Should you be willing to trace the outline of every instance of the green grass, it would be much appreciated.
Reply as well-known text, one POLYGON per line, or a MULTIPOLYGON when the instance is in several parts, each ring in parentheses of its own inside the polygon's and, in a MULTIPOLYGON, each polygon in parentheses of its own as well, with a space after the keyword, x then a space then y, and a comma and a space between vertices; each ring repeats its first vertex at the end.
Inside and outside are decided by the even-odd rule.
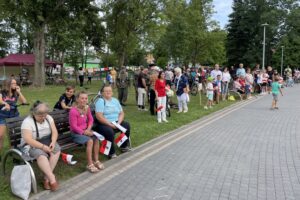
MULTIPOLYGON (((189 111, 188 113, 184 113, 176 114, 177 110, 171 109, 171 116, 168 123, 157 124, 156 116, 151 116, 149 112, 144 112, 138 111, 135 105, 135 94, 133 88, 130 87, 127 105, 124 109, 125 113, 125 120, 130 122, 132 131, 131 132, 131 138, 133 147, 136 147, 154 138, 191 122, 211 113, 221 109, 233 103, 228 101, 220 103, 210 110, 204 110, 203 106, 206 102, 206 98, 202 94, 202 106, 200 106, 199 95, 195 96, 190 96, 189 111)), ((74 155, 74 159, 79 162, 74 166, 69 166, 60 161, 55 169, 55 173, 59 181, 67 180, 85 171, 86 162, 85 155, 85 147, 80 147, 80 148, 69 150, 68 153, 74 155)), ((31 105, 36 100, 46 101, 52 108, 64 90, 65 86, 48 86, 43 89, 40 89, 29 87, 22 88, 22 92, 31 105)), ((10 191, 9 181, 9 177, 7 174, 5 177, 1 176, 0 181, 0 195, 1 199, 14 199, 17 198, 13 196, 10 191)), ((87 91, 95 94, 100 88, 100 81, 93 81, 93 83, 87 91)), ((34 162, 33 166, 37 175, 39 191, 43 190, 41 186, 42 175, 37 168, 36 164, 34 162)), ((30 108, 30 106, 21 106, 19 109, 22 116, 27 115, 30 108)), ((3 153, 9 148, 8 142, 6 137, 3 153)), ((11 171, 12 165, 11 160, 7 166, 11 171)), ((101 160, 105 161, 107 157, 101 156, 101 160)), ((172 97, 173 102, 177 102, 176 97, 172 97)), ((114 96, 118 96, 116 90, 114 96)), ((77 90, 79 92, 79 86, 77 90)))

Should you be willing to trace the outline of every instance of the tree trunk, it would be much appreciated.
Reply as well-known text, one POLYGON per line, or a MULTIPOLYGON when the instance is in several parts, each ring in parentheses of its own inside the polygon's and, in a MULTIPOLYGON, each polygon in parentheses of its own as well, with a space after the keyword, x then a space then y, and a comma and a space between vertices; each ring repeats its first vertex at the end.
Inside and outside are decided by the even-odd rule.
POLYGON ((60 78, 64 80, 64 71, 65 73, 64 64, 64 60, 65 52, 62 52, 61 59, 60 60, 61 64, 60 77, 60 78))
POLYGON ((38 27, 37 27, 34 33, 34 53, 35 57, 34 74, 34 83, 33 81, 34 86, 39 87, 44 87, 45 85, 45 28, 46 24, 42 24, 38 27))
POLYGON ((123 50, 121 54, 119 57, 119 59, 118 64, 119 64, 118 68, 121 69, 122 66, 124 66, 125 57, 125 53, 123 50))

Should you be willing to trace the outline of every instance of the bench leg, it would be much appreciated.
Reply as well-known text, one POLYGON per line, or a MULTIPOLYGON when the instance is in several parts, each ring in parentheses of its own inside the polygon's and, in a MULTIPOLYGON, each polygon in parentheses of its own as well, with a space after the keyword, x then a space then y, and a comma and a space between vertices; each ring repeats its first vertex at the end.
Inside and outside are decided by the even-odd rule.
POLYGON ((31 176, 32 188, 33 192, 36 193, 37 193, 37 184, 35 174, 30 164, 30 163, 23 159, 22 154, 19 150, 15 149, 12 149, 8 150, 4 156, 2 164, 2 172, 4 176, 6 172, 6 163, 8 156, 13 155, 13 154, 16 155, 29 167, 31 176))

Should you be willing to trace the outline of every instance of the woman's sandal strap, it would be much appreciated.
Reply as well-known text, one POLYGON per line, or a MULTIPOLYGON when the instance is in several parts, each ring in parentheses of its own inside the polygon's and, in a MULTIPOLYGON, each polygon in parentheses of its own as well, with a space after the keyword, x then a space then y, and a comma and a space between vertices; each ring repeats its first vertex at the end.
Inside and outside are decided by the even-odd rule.
POLYGON ((96 161, 94 164, 94 166, 98 168, 99 170, 103 170, 105 168, 103 164, 99 161, 96 161))
POLYGON ((99 172, 99 169, 93 164, 87 166, 87 170, 92 173, 99 172))

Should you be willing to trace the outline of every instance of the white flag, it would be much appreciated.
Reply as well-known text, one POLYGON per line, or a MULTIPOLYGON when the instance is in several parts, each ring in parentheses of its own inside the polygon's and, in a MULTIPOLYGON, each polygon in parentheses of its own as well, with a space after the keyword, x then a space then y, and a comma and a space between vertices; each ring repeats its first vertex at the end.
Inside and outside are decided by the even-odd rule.
POLYGON ((116 122, 110 122, 117 127, 122 133, 126 133, 127 129, 122 126, 116 122))
POLYGON ((98 139, 99 140, 101 141, 105 140, 104 136, 94 131, 93 132, 93 133, 98 139))

